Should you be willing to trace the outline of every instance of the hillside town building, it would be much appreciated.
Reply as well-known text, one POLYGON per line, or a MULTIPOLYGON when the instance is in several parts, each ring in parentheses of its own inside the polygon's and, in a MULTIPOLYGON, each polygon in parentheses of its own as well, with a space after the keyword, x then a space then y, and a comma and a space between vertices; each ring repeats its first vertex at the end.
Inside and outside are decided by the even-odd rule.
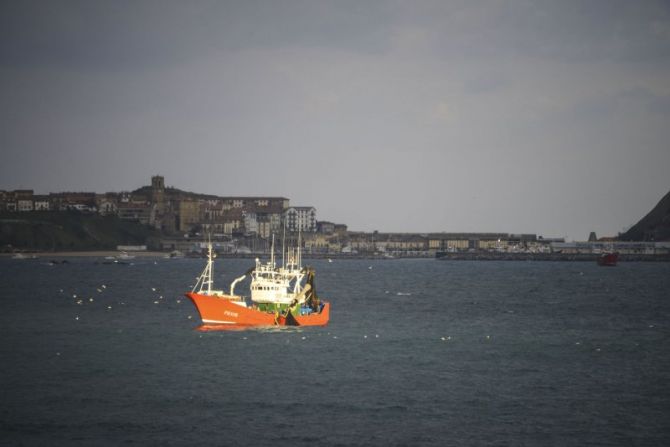
POLYGON ((193 193, 166 186, 164 176, 156 175, 151 178, 151 184, 132 191, 110 192, 99 194, 88 192, 62 192, 38 195, 29 189, 0 191, 0 211, 13 213, 64 212, 98 213, 151 226, 161 232, 163 238, 160 244, 163 249, 197 250, 205 241, 205 237, 214 239, 217 250, 232 253, 265 253, 270 250, 272 235, 292 238, 293 243, 299 240, 306 253, 323 255, 339 253, 392 257, 419 255, 428 256, 438 253, 466 253, 470 252, 511 253, 553 253, 574 254, 597 253, 613 249, 625 254, 669 254, 670 242, 628 242, 600 239, 591 234, 588 241, 567 243, 561 238, 552 239, 532 234, 488 233, 402 233, 352 232, 343 224, 317 220, 317 208, 310 206, 291 206, 288 198, 275 196, 219 196, 193 193))
POLYGON ((285 210, 285 218, 287 231, 294 232, 304 232, 311 233, 316 232, 317 228, 316 215, 316 210, 314 207, 302 206, 297 207, 291 207, 285 210))
POLYGON ((33 190, 0 191, 0 211, 21 212, 44 211, 75 211, 117 216, 121 219, 136 221, 153 227, 168 235, 205 233, 222 236, 252 236, 268 240, 273 233, 278 234, 285 229, 290 233, 295 231, 316 232, 316 209, 312 207, 289 207, 289 198, 269 196, 252 197, 217 196, 192 193, 166 186, 164 176, 156 175, 151 177, 151 184, 133 191, 111 192, 100 194, 85 192, 62 192, 45 195, 35 195, 33 190))

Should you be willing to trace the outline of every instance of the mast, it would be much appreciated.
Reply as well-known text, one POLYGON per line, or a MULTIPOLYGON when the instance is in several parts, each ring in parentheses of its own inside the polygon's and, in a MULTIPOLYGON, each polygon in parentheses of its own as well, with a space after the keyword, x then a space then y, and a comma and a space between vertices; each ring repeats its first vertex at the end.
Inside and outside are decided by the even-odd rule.
POLYGON ((283 225, 283 229, 282 248, 282 268, 286 267, 285 266, 285 248, 286 228, 286 219, 284 219, 283 225))
POLYGON ((299 271, 302 267, 302 253, 300 249, 300 247, 302 244, 302 225, 298 225, 298 269, 299 271))
POLYGON ((207 276, 207 287, 208 295, 211 295, 212 285, 213 269, 212 246, 211 241, 209 241, 208 244, 208 253, 207 276))
POLYGON ((275 236, 273 232, 272 236, 271 253, 271 257, 270 261, 273 268, 275 267, 274 250, 275 236))

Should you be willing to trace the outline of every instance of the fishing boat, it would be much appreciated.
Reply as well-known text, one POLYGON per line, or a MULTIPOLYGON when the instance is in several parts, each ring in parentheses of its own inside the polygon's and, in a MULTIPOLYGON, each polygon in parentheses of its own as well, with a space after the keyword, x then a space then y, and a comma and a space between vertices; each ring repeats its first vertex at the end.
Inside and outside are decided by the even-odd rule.
POLYGON ((212 245, 208 244, 207 263, 191 292, 184 294, 195 304, 204 325, 221 325, 237 327, 270 326, 325 326, 329 320, 330 303, 321 301, 316 294, 314 268, 301 266, 300 250, 288 250, 280 267, 276 265, 273 248, 270 260, 264 264, 257 258, 254 266, 243 275, 235 279, 230 285, 229 292, 215 289, 213 281, 213 268, 215 255, 212 251, 212 245), (251 275, 250 299, 235 293, 235 286, 247 277, 251 275))
POLYGON ((597 264, 601 266, 616 266, 618 261, 619 256, 618 252, 612 251, 614 252, 609 252, 603 253, 597 257, 597 264))

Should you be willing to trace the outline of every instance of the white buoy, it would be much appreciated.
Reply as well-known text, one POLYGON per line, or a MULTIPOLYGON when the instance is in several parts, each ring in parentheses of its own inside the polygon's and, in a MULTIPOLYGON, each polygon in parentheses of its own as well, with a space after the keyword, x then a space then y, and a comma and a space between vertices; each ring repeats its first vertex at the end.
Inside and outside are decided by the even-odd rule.
POLYGON ((106 288, 106 285, 102 284, 104 285, 100 286, 104 289, 106 288))
POLYGON ((156 291, 156 288, 152 287, 152 289, 151 287, 152 291, 156 291))
POLYGON ((89 302, 93 302, 95 300, 92 298, 93 297, 89 298, 89 302))
POLYGON ((79 320, 79 316, 76 316, 75 319, 76 320, 78 321, 79 320))

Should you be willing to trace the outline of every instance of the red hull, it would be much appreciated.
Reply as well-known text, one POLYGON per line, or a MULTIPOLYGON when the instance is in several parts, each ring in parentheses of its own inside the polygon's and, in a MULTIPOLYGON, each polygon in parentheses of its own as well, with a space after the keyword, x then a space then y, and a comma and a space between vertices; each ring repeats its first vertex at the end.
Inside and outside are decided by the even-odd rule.
POLYGON ((185 295, 194 303, 200 315, 202 321, 206 326, 223 325, 238 328, 258 326, 285 326, 289 325, 306 326, 324 326, 328 324, 330 304, 326 302, 320 312, 302 316, 285 316, 265 312, 235 304, 229 299, 205 295, 190 292, 185 295))
POLYGON ((612 252, 614 253, 610 253, 602 254, 597 260, 598 265, 603 266, 616 266, 618 261, 618 256, 620 255, 616 252, 612 252))

